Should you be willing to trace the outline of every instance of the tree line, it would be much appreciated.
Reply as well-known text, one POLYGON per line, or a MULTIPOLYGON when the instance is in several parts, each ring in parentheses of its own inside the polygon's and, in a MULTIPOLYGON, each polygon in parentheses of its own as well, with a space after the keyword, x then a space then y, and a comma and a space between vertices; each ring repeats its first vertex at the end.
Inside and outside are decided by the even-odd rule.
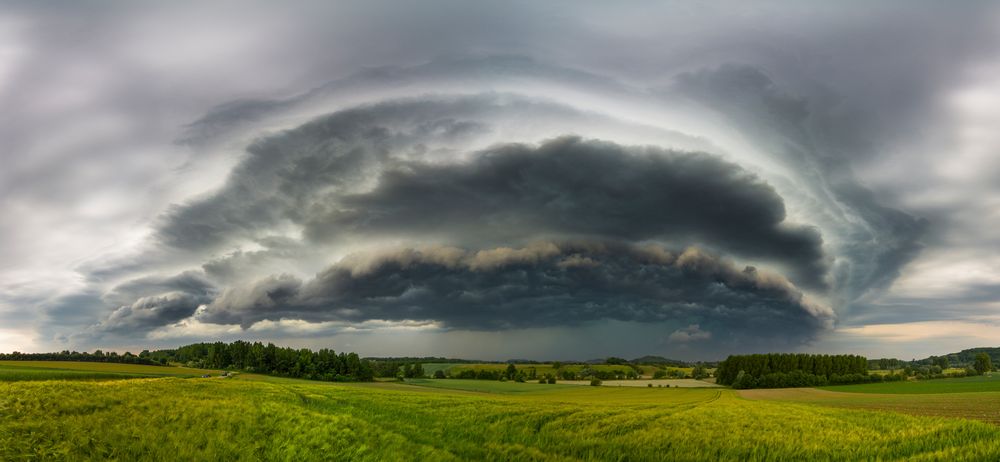
POLYGON ((859 383, 883 380, 881 375, 868 376, 868 362, 865 357, 854 355, 779 354, 754 354, 752 355, 732 355, 720 363, 716 372, 717 383, 735 388, 764 388, 807 387, 834 384, 859 383))
POLYGON ((166 365, 149 357, 149 351, 144 351, 137 356, 128 351, 121 355, 116 352, 108 352, 106 353, 101 350, 96 350, 92 353, 71 351, 65 350, 61 352, 45 353, 23 353, 15 351, 9 354, 0 353, 0 360, 29 361, 71 361, 116 363, 150 365, 166 365))
POLYGON ((65 351, 58 353, 24 353, 0 354, 0 360, 77 361, 125 363, 129 364, 162 365, 177 363, 196 368, 220 369, 323 381, 371 381, 374 377, 372 362, 360 358, 357 353, 338 353, 330 349, 310 350, 279 347, 271 343, 265 344, 258 342, 235 341, 231 343, 219 342, 190 344, 174 349, 166 349, 151 351, 145 350, 138 355, 127 352, 121 355, 114 352, 103 353, 100 349, 91 354, 65 351))
POLYGON ((315 351, 306 348, 298 349, 276 346, 272 343, 265 344, 258 342, 235 341, 231 343, 220 342, 191 344, 170 350, 156 350, 149 355, 153 358, 180 363, 190 367, 234 370, 286 377, 328 381, 371 381, 374 377, 373 367, 370 361, 361 359, 357 353, 337 353, 331 349, 322 349, 315 351))

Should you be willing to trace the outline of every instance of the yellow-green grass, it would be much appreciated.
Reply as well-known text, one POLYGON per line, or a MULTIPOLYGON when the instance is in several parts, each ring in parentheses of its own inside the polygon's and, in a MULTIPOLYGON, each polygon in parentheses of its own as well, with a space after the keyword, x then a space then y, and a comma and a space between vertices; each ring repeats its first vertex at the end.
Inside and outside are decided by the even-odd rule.
MULTIPOLYGON (((903 368, 897 368, 895 369, 880 369, 868 370, 869 374, 876 375, 882 375, 897 374, 903 371, 903 368)), ((956 374, 963 373, 967 370, 963 368, 948 367, 941 372, 946 375, 949 374, 956 374)))
POLYGON ((131 378, 146 377, 141 374, 133 374, 87 371, 20 366, 16 366, 0 365, 0 381, 19 381, 42 380, 109 380, 131 378))
POLYGON ((289 380, 259 381, 251 377, 234 380, 198 380, 166 378, 92 382, 57 381, 0 383, 0 460, 380 460, 633 460, 1000 460, 1000 427, 980 422, 827 407, 795 403, 744 400, 728 389, 668 389, 536 386, 544 392, 515 394, 462 392, 396 384, 328 384, 289 380))
POLYGON ((902 412, 908 414, 973 419, 1000 425, 1000 392, 943 393, 939 394, 889 394, 851 393, 805 388, 792 389, 740 390, 740 395, 748 399, 817 404, 826 406, 902 412))
MULTIPOLYGON (((586 367, 596 371, 600 371, 611 372, 615 371, 628 372, 632 368, 627 365, 611 365, 603 364, 591 365, 571 364, 563 365, 558 369, 554 368, 552 364, 514 364, 518 370, 528 371, 533 368, 538 376, 542 376, 546 374, 557 374, 563 371, 569 371, 577 373, 586 367)), ((507 369, 508 364, 486 363, 480 364, 455 364, 444 370, 452 375, 456 375, 464 370, 498 370, 502 371, 507 369)), ((654 366, 638 366, 643 375, 652 375, 658 368, 654 366)), ((665 370, 682 370, 689 375, 694 368, 676 368, 670 367, 665 370)), ((426 372, 429 364, 423 366, 426 372)))
POLYGON ((15 371, 20 370, 31 370, 40 375, 50 374, 55 375, 63 374, 70 378, 73 374, 82 375, 89 373, 96 376, 104 374, 109 376, 156 377, 166 376, 193 377, 207 374, 212 375, 217 375, 222 371, 182 367, 93 362, 55 361, 0 361, 0 378, 4 375, 3 370, 15 371))
POLYGON ((971 377, 904 381, 822 387, 821 388, 832 391, 856 393, 903 394, 969 393, 974 392, 1000 392, 1000 374, 994 374, 990 376, 977 376, 971 377))
MULTIPOLYGON (((657 387, 700 388, 723 387, 714 383, 701 380, 689 379, 640 379, 638 380, 606 380, 602 381, 602 386, 613 387, 650 387, 648 386, 657 387)), ((578 385, 589 385, 591 381, 583 380, 575 381, 561 381, 558 383, 578 385)))
POLYGON ((446 373, 452 368, 462 363, 423 363, 422 367, 426 375, 431 376, 437 371, 439 370, 446 373))
POLYGON ((407 379, 404 383, 409 385, 438 388, 494 393, 518 394, 527 393, 545 393, 550 388, 563 388, 577 386, 564 384, 541 384, 537 382, 526 382, 522 383, 510 381, 503 382, 492 380, 435 379, 407 379))

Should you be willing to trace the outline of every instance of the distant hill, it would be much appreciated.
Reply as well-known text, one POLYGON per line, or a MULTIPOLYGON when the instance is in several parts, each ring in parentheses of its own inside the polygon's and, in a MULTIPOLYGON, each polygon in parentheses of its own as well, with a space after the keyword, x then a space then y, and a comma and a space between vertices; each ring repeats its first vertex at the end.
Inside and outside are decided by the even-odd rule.
POLYGON ((647 355, 631 360, 631 363, 635 364, 652 365, 663 365, 675 367, 685 367, 690 365, 691 363, 683 361, 671 359, 660 356, 651 355, 647 355))
MULTIPOLYGON (((950 365, 954 366, 965 366, 974 364, 976 354, 985 352, 989 355, 994 365, 1000 363, 1000 347, 979 347, 967 349, 954 353, 943 355, 948 358, 950 365)), ((918 361, 918 363, 925 364, 932 363, 935 357, 933 356, 918 361)))
POLYGON ((365 360, 373 361, 390 362, 419 363, 426 363, 430 364, 441 363, 460 363, 464 364, 477 363, 502 363, 499 361, 486 361, 470 359, 466 359, 439 357, 366 357, 365 360))
POLYGON ((908 366, 927 366, 937 364, 937 360, 942 357, 947 358, 949 367, 965 368, 974 364, 976 355, 984 352, 988 354, 995 365, 1000 361, 1000 347, 977 347, 963 350, 955 353, 950 353, 938 356, 933 355, 922 359, 912 360, 904 360, 896 358, 881 358, 868 360, 870 369, 896 369, 908 366))

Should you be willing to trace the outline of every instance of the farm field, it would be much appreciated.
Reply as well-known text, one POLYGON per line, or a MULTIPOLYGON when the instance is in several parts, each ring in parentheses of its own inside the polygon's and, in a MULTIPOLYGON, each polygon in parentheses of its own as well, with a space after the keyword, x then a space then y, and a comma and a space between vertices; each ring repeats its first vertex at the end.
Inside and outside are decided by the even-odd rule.
MULTIPOLYGON (((831 406, 816 399, 746 399, 726 388, 660 388, 600 387, 447 380, 406 383, 326 383, 243 374, 233 379, 193 379, 170 377, 101 381, 21 381, 0 383, 0 460, 618 460, 995 460, 1000 457, 1000 426, 975 421, 831 406), (463 389, 434 388, 449 381, 463 389)), ((806 393, 877 398, 883 396, 813 390, 806 393)), ((919 395, 893 395, 901 400, 919 395)))
POLYGON ((576 386, 564 383, 550 384, 540 384, 536 382, 527 383, 509 382, 504 382, 489 380, 434 379, 407 379, 405 383, 407 385, 436 388, 471 391, 490 393, 522 394, 529 393, 545 393, 549 388, 560 389, 576 386))
POLYGON ((47 380, 110 380, 130 378, 173 376, 186 377, 196 377, 206 374, 217 375, 220 371, 174 367, 94 362, 50 361, 0 361, 0 381, 47 380))
POLYGON ((822 387, 823 389, 833 391, 855 393, 909 394, 961 393, 978 392, 1000 392, 1000 374, 994 374, 989 376, 982 376, 914 381, 905 381, 822 387))
POLYGON ((105 372, 77 370, 66 370, 53 368, 21 366, 0 365, 0 382, 13 381, 48 380, 110 380, 132 378, 149 377, 141 374, 105 372))
POLYGON ((948 393, 923 394, 909 393, 882 394, 834 391, 805 388, 796 389, 769 389, 739 390, 739 395, 747 399, 813 404, 833 407, 891 411, 915 415, 975 419, 1000 425, 1000 393, 994 392, 948 393))
MULTIPOLYGON (((606 380, 602 381, 602 386, 613 387, 647 387, 651 384, 654 387, 700 388, 705 388, 722 387, 719 385, 701 380, 689 379, 641 379, 637 380, 606 380)), ((584 380, 578 380, 576 381, 561 381, 558 383, 581 385, 589 385, 591 382, 584 380)))
MULTIPOLYGON (((576 373, 587 367, 596 371, 610 372, 617 371, 629 371, 631 366, 623 365, 593 364, 595 365, 570 364, 563 365, 558 369, 554 368, 552 364, 515 364, 518 370, 528 371, 534 368, 537 375, 542 376, 546 374, 555 374, 562 371, 570 371, 576 373)), ((464 363, 460 364, 424 364, 423 368, 429 375, 439 369, 455 376, 463 370, 493 370, 502 371, 507 368, 507 364, 491 363, 473 364, 464 363)), ((659 367, 645 365, 639 367, 643 376, 651 376, 659 367)), ((664 367, 667 372, 678 370, 690 375, 694 369, 690 367, 664 367)))

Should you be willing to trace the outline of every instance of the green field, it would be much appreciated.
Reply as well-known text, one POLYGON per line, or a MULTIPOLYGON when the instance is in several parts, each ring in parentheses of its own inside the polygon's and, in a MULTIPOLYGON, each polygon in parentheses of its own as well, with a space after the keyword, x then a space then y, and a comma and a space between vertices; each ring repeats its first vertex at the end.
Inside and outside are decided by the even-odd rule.
MULTIPOLYGON (((409 383, 334 384, 245 374, 229 380, 168 377, 106 381, 20 381, 0 383, 0 460, 637 460, 1000 460, 1000 427, 975 420, 909 415, 881 410, 847 409, 817 400, 770 398, 745 399, 730 389, 598 387, 449 380, 420 380, 409 383)), ((809 390, 813 393, 878 399, 880 395, 809 390)), ((997 392, 929 396, 974 397, 974 403, 997 392)), ((997 397, 984 404, 1000 409, 997 397)), ((903 400, 922 395, 892 395, 903 400)), ((137 370, 124 365, 118 373, 137 370)), ((751 390, 775 393, 784 390, 751 390)))
POLYGON ((486 380, 433 379, 407 379, 404 383, 408 385, 437 388, 487 393, 522 394, 547 393, 553 388, 561 388, 576 387, 580 385, 552 384, 540 384, 536 382, 529 383, 505 382, 486 380))
POLYGON ((452 368, 459 365, 459 363, 426 363, 422 364, 422 368, 427 376, 432 376, 436 371, 440 370, 446 373, 452 368))
MULTIPOLYGON (((598 371, 612 372, 617 371, 627 372, 632 368, 627 365, 619 365, 597 364, 592 365, 572 364, 563 365, 558 369, 554 368, 552 364, 515 364, 518 370, 528 371, 534 368, 537 375, 542 376, 546 374, 555 374, 562 371, 570 371, 577 373, 586 367, 598 371)), ((422 364, 423 368, 428 375, 439 369, 451 374, 457 374, 464 370, 496 370, 501 371, 506 370, 508 364, 488 363, 463 363, 461 364, 422 364)), ((643 376, 651 376, 659 367, 648 366, 638 366, 643 376)), ((664 370, 669 371, 680 370, 689 375, 693 372, 693 367, 665 367, 664 370)))
POLYGON ((119 373, 77 370, 68 370, 52 368, 23 366, 0 365, 0 382, 13 381, 52 380, 111 380, 133 378, 147 377, 146 375, 138 374, 119 373))
POLYGON ((1000 425, 1000 393, 994 392, 969 393, 911 394, 882 394, 847 392, 842 392, 805 388, 795 389, 760 389, 739 391, 740 396, 748 399, 799 403, 844 408, 864 409, 897 412, 921 416, 937 416, 979 420, 1000 425))
POLYGON ((218 375, 219 371, 189 368, 94 362, 52 361, 0 361, 0 381, 53 380, 112 380, 132 378, 157 377, 199 377, 206 374, 213 375, 218 375))
POLYGON ((893 382, 831 386, 821 388, 832 391, 858 393, 899 394, 926 394, 949 393, 994 392, 1000 392, 1000 374, 995 374, 991 376, 980 376, 957 378, 893 382))

